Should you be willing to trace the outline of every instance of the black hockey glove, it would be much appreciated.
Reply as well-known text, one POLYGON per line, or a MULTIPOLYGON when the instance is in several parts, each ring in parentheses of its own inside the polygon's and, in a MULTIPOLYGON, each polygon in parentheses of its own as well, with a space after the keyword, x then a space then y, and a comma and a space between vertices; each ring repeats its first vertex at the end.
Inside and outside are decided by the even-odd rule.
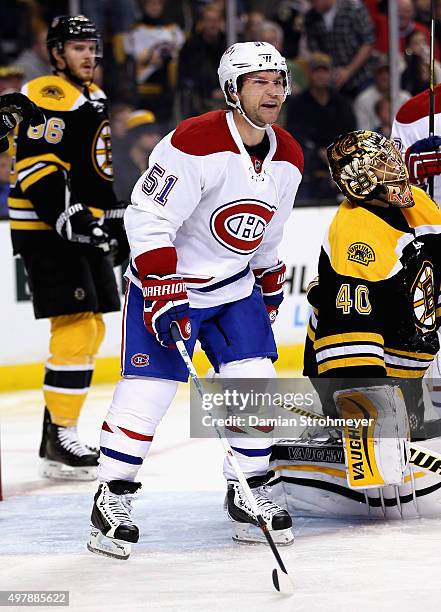
POLYGON ((96 219, 86 207, 78 203, 71 206, 59 216, 56 222, 55 228, 58 234, 69 241, 93 247, 100 249, 103 253, 113 255, 117 245, 116 240, 112 239, 106 225, 96 219))
POLYGON ((0 95, 0 154, 9 148, 9 142, 7 138, 8 134, 12 132, 16 126, 18 121, 23 121, 33 126, 39 125, 45 122, 45 118, 43 113, 31 100, 21 93, 11 93, 0 95))
POLYGON ((105 211, 104 217, 104 221, 110 236, 116 243, 116 249, 112 252, 113 258, 113 265, 116 266, 121 265, 129 256, 130 249, 125 230, 123 218, 127 203, 123 201, 118 202, 118 207, 111 209, 105 211))
POLYGON ((36 126, 45 123, 45 117, 41 109, 25 95, 17 92, 0 95, 0 113, 4 112, 19 115, 19 117, 24 123, 32 126, 36 126))

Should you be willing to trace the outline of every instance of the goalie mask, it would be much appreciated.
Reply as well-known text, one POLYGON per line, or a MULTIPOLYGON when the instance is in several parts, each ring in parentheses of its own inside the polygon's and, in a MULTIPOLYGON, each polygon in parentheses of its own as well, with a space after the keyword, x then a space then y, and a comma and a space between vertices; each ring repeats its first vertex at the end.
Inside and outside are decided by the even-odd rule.
POLYGON ((366 131, 354 131, 341 136, 331 145, 326 149, 332 178, 349 201, 355 203, 364 203, 376 199, 388 205, 400 208, 406 208, 414 205, 412 193, 410 188, 406 166, 398 150, 392 141, 376 132, 366 131))

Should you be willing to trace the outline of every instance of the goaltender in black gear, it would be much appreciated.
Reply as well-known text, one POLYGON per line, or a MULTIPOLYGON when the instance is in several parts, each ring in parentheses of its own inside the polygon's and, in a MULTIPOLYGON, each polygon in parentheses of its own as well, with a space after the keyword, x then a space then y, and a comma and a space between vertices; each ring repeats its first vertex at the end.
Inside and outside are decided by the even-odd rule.
POLYGON ((91 382, 95 358, 104 337, 103 313, 120 310, 120 303, 113 267, 127 258, 128 250, 123 224, 124 204, 118 202, 113 191, 111 140, 105 95, 93 82, 94 71, 101 56, 101 39, 95 26, 86 16, 56 16, 49 29, 46 41, 54 73, 28 82, 22 90, 44 113, 45 123, 35 127, 20 124, 16 141, 16 163, 9 203, 10 223, 14 253, 22 256, 29 279, 35 318, 50 318, 51 334, 43 388, 46 406, 40 455, 43 460, 43 474, 48 477, 78 479, 95 479, 98 452, 82 444, 77 437, 76 424, 91 382))
MULTIPOLYGON (((340 205, 327 233, 320 254, 318 269, 319 276, 309 285, 308 298, 313 310, 309 324, 305 349, 304 374, 312 377, 331 379, 358 378, 363 380, 386 377, 395 381, 403 390, 413 437, 423 437, 424 410, 420 382, 439 349, 437 330, 440 324, 441 236, 441 213, 436 204, 420 189, 409 185, 407 171, 400 154, 392 141, 376 133, 365 131, 356 131, 340 136, 327 150, 332 177, 346 198, 340 205)), ((327 401, 324 411, 336 415, 331 401, 327 401)))

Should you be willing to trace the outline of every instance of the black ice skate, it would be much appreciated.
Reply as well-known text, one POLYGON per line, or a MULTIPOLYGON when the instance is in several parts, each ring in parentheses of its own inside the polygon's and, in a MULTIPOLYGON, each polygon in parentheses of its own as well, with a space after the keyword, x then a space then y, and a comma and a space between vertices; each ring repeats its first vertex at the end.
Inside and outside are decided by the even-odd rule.
POLYGON ((99 452, 83 444, 78 438, 76 427, 63 427, 52 424, 49 412, 45 407, 42 437, 39 454, 42 459, 41 475, 47 478, 54 479, 86 481, 96 480, 99 452))
MULTIPOLYGON (((270 496, 270 488, 266 484, 273 473, 271 471, 267 476, 255 477, 247 479, 261 514, 270 529, 274 542, 281 545, 290 545, 294 539, 292 531, 292 521, 288 512, 280 506, 273 502, 270 496)), ((247 543, 261 542, 266 543, 266 539, 258 526, 257 521, 249 503, 238 481, 228 480, 227 485, 227 493, 225 504, 228 516, 233 522, 233 540, 247 543)))
POLYGON ((131 518, 131 505, 135 494, 141 487, 141 483, 137 483, 123 480, 115 480, 101 483, 95 495, 91 518, 91 535, 87 547, 91 552, 123 560, 129 559, 131 551, 131 544, 139 541, 139 529, 133 522, 131 518))

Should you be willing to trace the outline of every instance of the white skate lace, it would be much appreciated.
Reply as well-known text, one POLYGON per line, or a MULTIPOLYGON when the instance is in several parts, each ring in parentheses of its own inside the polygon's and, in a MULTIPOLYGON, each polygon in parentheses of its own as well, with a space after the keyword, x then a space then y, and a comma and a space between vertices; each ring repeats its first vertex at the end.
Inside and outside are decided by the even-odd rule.
POLYGON ((69 452, 79 457, 91 454, 91 450, 79 440, 77 432, 76 427, 58 427, 58 438, 63 448, 69 452))
MULTIPOLYGON (((271 488, 263 484, 261 487, 251 489, 262 517, 266 520, 271 520, 273 516, 279 512, 283 511, 283 509, 269 498, 271 488)), ((245 497, 240 487, 238 487, 237 492, 238 492, 239 502, 240 506, 253 517, 255 518, 254 514, 247 499, 245 497)))
POLYGON ((110 519, 117 525, 123 524, 129 526, 133 526, 134 524, 131 518, 131 512, 132 508, 131 506, 134 496, 133 494, 118 495, 111 492, 107 491, 104 496, 103 502, 102 503, 104 507, 103 509, 106 516, 110 519))

